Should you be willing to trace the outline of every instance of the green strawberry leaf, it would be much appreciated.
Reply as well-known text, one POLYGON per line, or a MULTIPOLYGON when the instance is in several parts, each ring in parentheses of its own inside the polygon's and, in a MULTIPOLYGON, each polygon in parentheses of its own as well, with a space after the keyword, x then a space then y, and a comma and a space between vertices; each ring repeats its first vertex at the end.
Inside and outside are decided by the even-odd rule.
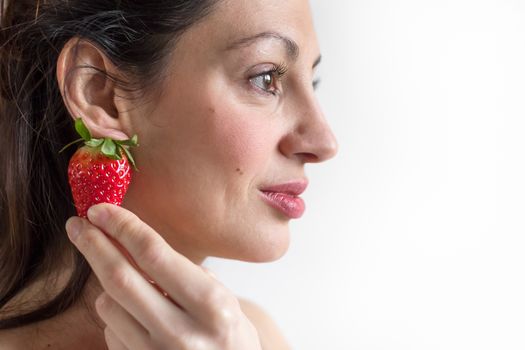
POLYGON ((138 171, 138 170, 135 163, 134 159, 129 151, 126 147, 124 147, 120 148, 124 151, 129 161, 132 165, 134 169, 134 170, 138 171))
POLYGON ((75 121, 75 128, 77 132, 85 141, 89 141, 91 139, 91 135, 88 129, 85 125, 81 118, 77 118, 75 121))
POLYGON ((123 145, 130 146, 135 147, 133 146, 138 146, 138 138, 136 134, 130 139, 126 140, 122 140, 114 141, 117 143, 123 145))
POLYGON ((92 139, 90 140, 85 142, 86 145, 94 148, 98 147, 103 144, 104 140, 105 139, 92 139))
POLYGON ((132 145, 134 146, 138 146, 138 135, 136 134, 134 134, 131 139, 132 145))
MULTIPOLYGON (((117 148, 115 143, 112 139, 108 138, 104 138, 104 140, 101 148, 101 152, 105 155, 111 158, 116 156, 118 157, 118 155, 116 155, 116 148, 117 148)), ((116 158, 119 159, 121 159, 120 158, 116 158)))
POLYGON ((117 154, 113 154, 113 155, 106 156, 109 158, 115 160, 121 160, 122 158, 121 156, 117 154))

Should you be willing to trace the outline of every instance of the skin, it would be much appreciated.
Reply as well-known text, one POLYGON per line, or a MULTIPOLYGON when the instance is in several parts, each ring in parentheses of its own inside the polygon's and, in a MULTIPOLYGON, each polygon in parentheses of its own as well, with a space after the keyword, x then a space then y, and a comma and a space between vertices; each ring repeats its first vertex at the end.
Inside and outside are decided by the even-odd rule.
POLYGON ((278 259, 287 251, 290 239, 289 218, 263 201, 259 190, 264 186, 307 178, 304 164, 324 162, 337 154, 337 142, 320 108, 312 84, 320 52, 308 2, 304 0, 223 1, 213 13, 184 33, 167 65, 159 96, 153 102, 130 95, 101 75, 88 73, 68 74, 77 65, 86 63, 125 78, 100 50, 85 41, 80 43, 75 55, 73 38, 62 50, 57 66, 57 79, 71 116, 81 117, 94 136, 122 139, 138 134, 140 146, 132 150, 140 172, 135 173, 122 207, 104 204, 91 207, 87 220, 74 217, 65 226, 72 242, 85 256, 97 276, 88 283, 85 296, 89 305, 96 305, 93 310, 77 307, 40 326, 38 336, 32 328, 4 337, 19 345, 26 334, 32 334, 35 344, 49 348, 103 349, 106 342, 110 349, 164 349, 170 346, 180 349, 288 349, 287 345, 268 315, 256 306, 238 298, 200 265, 209 256, 256 262, 270 262, 278 259), (93 313, 104 327, 104 333, 88 322, 78 328, 78 322, 93 313), (281 64, 287 65, 287 71, 281 78, 263 73, 281 64), (274 33, 240 45, 232 45, 240 40, 264 32, 274 33), (295 42, 298 50, 293 54, 276 33, 295 42), (60 326, 69 322, 77 324, 66 332, 60 326), (161 291, 150 284, 144 274, 158 284, 161 291), (126 259, 128 254, 137 265, 126 259), (80 234, 72 239, 74 230, 80 234))

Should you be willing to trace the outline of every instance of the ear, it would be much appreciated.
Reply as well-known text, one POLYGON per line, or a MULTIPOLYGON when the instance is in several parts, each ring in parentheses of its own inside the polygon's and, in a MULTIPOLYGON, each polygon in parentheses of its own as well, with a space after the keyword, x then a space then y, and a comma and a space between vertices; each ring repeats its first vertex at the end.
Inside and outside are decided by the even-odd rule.
POLYGON ((101 50, 88 41, 74 37, 67 42, 62 49, 57 62, 57 77, 61 93, 68 111, 73 119, 81 117, 93 136, 97 138, 109 137, 116 140, 126 140, 134 133, 130 129, 130 122, 126 113, 120 113, 118 108, 123 109, 122 96, 117 103, 116 84, 102 72, 108 73, 112 76, 121 78, 117 69, 101 50))

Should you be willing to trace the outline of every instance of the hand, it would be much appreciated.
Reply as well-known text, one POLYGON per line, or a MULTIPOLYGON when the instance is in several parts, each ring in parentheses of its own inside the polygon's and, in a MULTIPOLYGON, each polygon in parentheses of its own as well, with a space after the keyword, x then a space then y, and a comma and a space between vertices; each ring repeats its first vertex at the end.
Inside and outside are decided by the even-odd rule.
POLYGON ((170 350, 262 350, 256 329, 241 310, 238 300, 224 285, 186 257, 172 249, 162 237, 130 211, 116 205, 103 203, 92 206, 88 212, 88 219, 73 217, 68 220, 66 229, 71 240, 89 262, 104 291, 96 300, 95 306, 98 314, 106 324, 105 339, 110 350, 170 350), (147 280, 154 280, 155 285, 147 280))

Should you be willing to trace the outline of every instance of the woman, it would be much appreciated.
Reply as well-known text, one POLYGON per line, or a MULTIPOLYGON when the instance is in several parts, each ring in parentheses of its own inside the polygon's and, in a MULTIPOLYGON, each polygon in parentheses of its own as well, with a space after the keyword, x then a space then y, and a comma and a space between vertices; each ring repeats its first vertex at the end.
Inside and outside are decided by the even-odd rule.
POLYGON ((0 140, 1 144, 0 348, 5 349, 216 349, 289 349, 283 336, 268 315, 254 303, 237 298, 200 265, 209 256, 256 262, 276 261, 286 252, 289 244, 289 221, 302 215, 301 199, 290 199, 306 189, 305 163, 326 161, 337 153, 337 143, 314 95, 314 71, 321 57, 307 0, 224 0, 148 1, 72 0, 26 1, 18 0, 9 2, 2 19, 0 140), (67 163, 74 149, 58 154, 63 146, 76 138, 72 124, 80 116, 94 136, 126 139, 137 133, 140 145, 132 150, 138 167, 121 207, 103 203, 90 208, 88 219, 76 217, 67 180, 67 163), (131 264, 124 254, 129 254, 138 266, 131 264))

